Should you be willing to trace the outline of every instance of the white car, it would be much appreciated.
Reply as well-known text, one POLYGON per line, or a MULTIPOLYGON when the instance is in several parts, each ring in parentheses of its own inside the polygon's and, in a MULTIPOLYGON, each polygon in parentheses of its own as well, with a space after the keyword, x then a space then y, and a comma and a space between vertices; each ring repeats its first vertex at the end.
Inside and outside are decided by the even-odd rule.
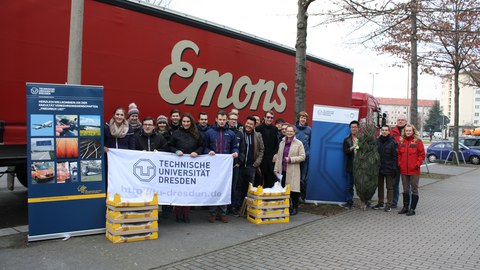
POLYGON ((442 139, 443 135, 442 137, 442 132, 434 132, 433 137, 433 138, 438 139, 442 139))

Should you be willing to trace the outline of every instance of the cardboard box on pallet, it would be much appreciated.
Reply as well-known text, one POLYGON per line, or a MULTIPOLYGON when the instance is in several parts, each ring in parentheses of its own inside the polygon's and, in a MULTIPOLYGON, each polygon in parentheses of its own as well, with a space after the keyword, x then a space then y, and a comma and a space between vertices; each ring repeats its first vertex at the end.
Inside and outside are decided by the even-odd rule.
POLYGON ((255 188, 250 184, 248 193, 247 194, 247 220, 255 224, 272 224, 289 222, 290 190, 289 184, 285 189, 264 189, 260 186, 255 188))
POLYGON ((137 234, 123 235, 115 235, 111 234, 107 229, 106 233, 106 237, 113 243, 123 243, 141 241, 158 239, 158 232, 154 231, 155 232, 150 232, 137 234))
POLYGON ((158 238, 158 198, 156 193, 151 200, 137 201, 123 201, 119 194, 114 194, 113 198, 107 197, 106 226, 106 236, 112 243, 122 243, 156 239, 158 238))

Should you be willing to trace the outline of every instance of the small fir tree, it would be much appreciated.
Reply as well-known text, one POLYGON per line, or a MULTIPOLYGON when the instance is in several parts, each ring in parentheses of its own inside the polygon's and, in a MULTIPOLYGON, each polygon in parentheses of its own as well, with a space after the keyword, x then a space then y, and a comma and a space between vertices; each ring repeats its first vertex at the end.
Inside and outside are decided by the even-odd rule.
POLYGON ((358 149, 356 149, 353 165, 353 173, 355 184, 356 192, 361 201, 361 208, 365 210, 367 201, 371 199, 375 192, 377 187, 380 159, 377 148, 376 135, 376 129, 373 123, 368 122, 361 125, 360 131, 358 134, 358 149))

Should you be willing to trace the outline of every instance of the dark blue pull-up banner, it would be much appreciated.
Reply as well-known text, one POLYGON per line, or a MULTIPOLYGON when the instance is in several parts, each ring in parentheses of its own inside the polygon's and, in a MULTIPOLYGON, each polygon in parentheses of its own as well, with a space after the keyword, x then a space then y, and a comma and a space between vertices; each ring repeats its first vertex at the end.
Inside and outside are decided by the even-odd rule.
POLYGON ((28 177, 28 214, 29 228, 28 241, 32 241, 66 237, 78 235, 101 233, 105 232, 105 201, 106 195, 105 186, 103 144, 103 87, 99 86, 67 85, 27 83, 27 165, 30 170, 28 177))
POLYGON ((312 120, 312 134, 310 148, 310 154, 308 178, 306 197, 306 202, 339 203, 345 201, 346 189, 346 159, 343 153, 343 140, 349 133, 349 123, 354 120, 358 120, 358 109, 318 105, 314 105, 312 120))

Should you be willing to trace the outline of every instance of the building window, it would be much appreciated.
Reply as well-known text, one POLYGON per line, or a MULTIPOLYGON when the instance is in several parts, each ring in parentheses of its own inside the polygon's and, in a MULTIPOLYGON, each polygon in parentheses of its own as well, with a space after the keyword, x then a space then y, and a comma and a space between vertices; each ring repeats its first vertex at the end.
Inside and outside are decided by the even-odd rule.
POLYGON ((475 98, 476 103, 477 102, 480 102, 480 98, 475 98))
POLYGON ((479 113, 475 113, 474 116, 479 116, 479 113))
POLYGON ((476 90, 476 94, 480 94, 480 90, 476 90))
POLYGON ((475 109, 480 109, 480 105, 475 105, 475 109))
POLYGON ((478 120, 474 120, 474 124, 476 125, 480 122, 478 120))

